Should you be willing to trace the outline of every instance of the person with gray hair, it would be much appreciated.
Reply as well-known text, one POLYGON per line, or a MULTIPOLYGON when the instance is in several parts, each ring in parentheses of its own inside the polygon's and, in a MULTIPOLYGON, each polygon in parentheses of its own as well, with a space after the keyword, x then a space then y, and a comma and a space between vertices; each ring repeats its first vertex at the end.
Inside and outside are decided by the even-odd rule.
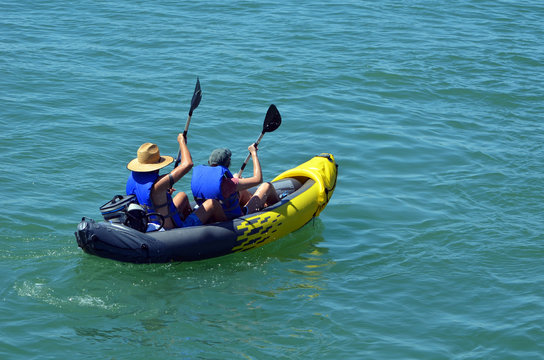
POLYGON ((200 165, 193 168, 193 173, 191 181, 191 187, 195 201, 199 204, 208 199, 217 199, 221 204, 226 216, 231 219, 247 214, 257 212, 267 206, 274 204, 280 200, 274 188, 269 182, 263 183, 261 167, 257 154, 258 148, 253 144, 248 147, 253 163, 253 176, 246 178, 238 177, 238 174, 233 175, 229 169, 232 154, 230 150, 226 148, 221 148, 213 150, 208 161, 208 165, 200 165), (261 184, 252 195, 247 189, 261 184))

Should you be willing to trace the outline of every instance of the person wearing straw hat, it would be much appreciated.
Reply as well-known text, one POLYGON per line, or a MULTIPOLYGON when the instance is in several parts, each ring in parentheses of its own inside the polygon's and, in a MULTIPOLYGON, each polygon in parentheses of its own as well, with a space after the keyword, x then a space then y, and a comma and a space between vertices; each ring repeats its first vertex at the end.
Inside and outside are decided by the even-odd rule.
MULTIPOLYGON (((150 213, 156 212, 164 216, 164 229, 169 229, 180 227, 195 226, 218 221, 225 221, 226 217, 219 202, 215 200, 205 201, 193 213, 186 193, 180 192, 172 197, 174 190, 173 185, 189 172, 193 166, 192 158, 186 143, 185 137, 180 133, 177 138, 182 156, 182 162, 168 174, 159 175, 159 170, 167 166, 175 160, 170 156, 161 156, 157 144, 145 143, 140 146, 137 152, 137 157, 128 163, 127 168, 132 171, 127 181, 126 188, 127 195, 136 195, 139 203, 150 213)), ((158 219, 151 219, 152 222, 158 223, 158 219)))

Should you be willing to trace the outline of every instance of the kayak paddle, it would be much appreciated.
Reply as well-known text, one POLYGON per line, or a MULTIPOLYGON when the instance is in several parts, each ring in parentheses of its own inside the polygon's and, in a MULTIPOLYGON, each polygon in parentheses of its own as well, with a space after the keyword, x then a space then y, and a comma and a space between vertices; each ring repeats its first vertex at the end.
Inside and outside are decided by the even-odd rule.
MULTIPOLYGON (((276 130, 281 124, 281 116, 277 108, 274 104, 271 104, 267 111, 263 125, 263 129, 261 134, 257 141, 253 144, 256 148, 263 137, 266 132, 272 132, 276 130)), ((249 154, 246 159, 241 168, 237 176, 240 177, 248 162, 252 154, 249 154)))
MULTIPOLYGON (((197 108, 202 98, 202 93, 200 85, 199 79, 197 76, 197 81, 195 87, 194 93, 191 102, 191 106, 189 112, 188 117, 183 134, 184 137, 187 142, 187 135, 193 111, 197 108)), ((174 167, 177 167, 181 161, 181 150, 178 150, 178 155, 174 167)))

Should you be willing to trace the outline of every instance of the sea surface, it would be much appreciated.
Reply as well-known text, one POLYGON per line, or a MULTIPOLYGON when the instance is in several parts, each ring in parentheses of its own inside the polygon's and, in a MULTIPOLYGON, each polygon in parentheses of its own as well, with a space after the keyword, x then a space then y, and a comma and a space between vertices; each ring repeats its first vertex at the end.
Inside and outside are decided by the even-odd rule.
MULTIPOLYGON (((540 1, 291 1, 112 1, 6 0, 0 6, 0 359, 544 359, 544 3, 540 1), (230 147, 234 164, 242 164, 249 145, 259 137, 268 105, 276 104, 284 121, 279 129, 264 136, 258 149, 266 180, 323 152, 333 153, 339 165, 338 186, 324 213, 298 231, 259 249, 205 261, 148 265, 127 264, 84 254, 77 244, 73 233, 82 216, 100 219, 99 207, 124 190, 128 164, 142 142, 156 142, 165 156, 177 154, 176 135, 184 129, 197 76, 204 96, 191 121, 187 140, 195 164, 204 163, 214 147, 230 147)), ((189 190, 189 175, 177 184, 178 191, 189 190)))

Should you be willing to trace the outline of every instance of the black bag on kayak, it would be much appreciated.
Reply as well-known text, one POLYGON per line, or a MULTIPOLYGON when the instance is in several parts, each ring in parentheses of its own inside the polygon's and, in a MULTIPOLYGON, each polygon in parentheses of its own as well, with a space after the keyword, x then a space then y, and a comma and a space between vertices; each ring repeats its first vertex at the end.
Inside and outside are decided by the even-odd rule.
POLYGON ((135 195, 116 195, 107 203, 100 207, 100 210, 105 220, 114 223, 119 223, 127 226, 141 232, 146 232, 148 225, 150 215, 158 218, 160 222, 159 228, 154 230, 160 230, 163 226, 164 222, 164 218, 161 214, 155 213, 147 213, 144 209, 138 202, 135 195))
POLYGON ((125 213, 126 215, 124 223, 125 225, 134 229, 141 232, 146 232, 148 224, 148 218, 147 214, 143 208, 143 207, 138 204, 131 203, 126 209, 125 213))
POLYGON ((124 223, 126 216, 126 210, 130 204, 138 204, 138 202, 135 195, 115 195, 112 200, 111 200, 99 208, 104 219, 104 220, 109 221, 116 223, 124 223))

